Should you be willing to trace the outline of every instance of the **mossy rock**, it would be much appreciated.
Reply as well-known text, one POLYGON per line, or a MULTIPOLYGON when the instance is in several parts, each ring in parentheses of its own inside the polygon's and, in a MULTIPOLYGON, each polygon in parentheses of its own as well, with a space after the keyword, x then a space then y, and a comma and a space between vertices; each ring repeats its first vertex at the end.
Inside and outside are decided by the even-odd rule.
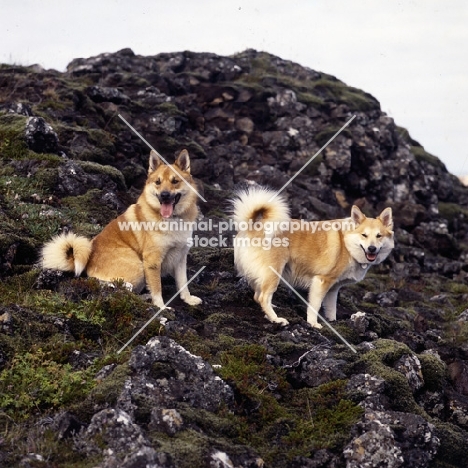
POLYGON ((117 189, 125 191, 126 189, 125 179, 120 171, 114 167, 109 165, 102 165, 94 162, 88 161, 77 161, 77 163, 85 172, 93 174, 102 174, 108 176, 112 181, 116 183, 117 189))
POLYGON ((60 364, 51 359, 48 353, 44 352, 40 347, 27 353, 15 355, 8 367, 0 373, 0 403, 3 409, 12 419, 21 421, 28 418, 38 410, 42 411, 52 408, 61 408, 83 399, 95 384, 89 371, 75 371, 70 364, 60 364))
POLYGON ((29 151, 25 139, 25 129, 27 118, 16 114, 0 114, 0 157, 3 159, 21 159, 29 155, 29 151))
POLYGON ((321 164, 324 160, 323 155, 322 153, 317 156, 306 166, 304 170, 304 174, 310 176, 315 176, 319 175, 319 169, 321 164))
MULTIPOLYGON (((333 126, 325 129, 320 132, 315 136, 315 140, 319 146, 323 146, 324 145, 339 131, 341 127, 339 126, 333 126)), ((344 129, 340 134, 340 136, 344 136, 347 138, 351 138, 351 134, 349 130, 350 129, 344 129)))
POLYGON ((298 447, 302 446, 302 450, 294 454, 306 456, 312 451, 325 448, 332 449, 345 445, 350 439, 350 429, 360 418, 363 413, 363 409, 346 398, 346 380, 337 380, 320 385, 313 389, 302 389, 296 392, 293 396, 292 404, 301 415, 301 419, 296 422, 296 426, 285 439, 285 443, 298 447))
POLYGON ((100 381, 97 381, 95 385, 88 394, 81 402, 77 402, 71 406, 70 411, 74 413, 78 418, 84 422, 89 422, 94 414, 99 411, 96 408, 104 409, 115 404, 124 387, 125 382, 130 374, 130 370, 127 364, 118 364, 115 368, 109 375, 100 381))
POLYGON ((438 207, 440 216, 446 219, 450 222, 452 222, 456 219, 463 219, 468 220, 468 209, 464 208, 458 204, 453 203, 449 203, 439 202, 438 207))
POLYGON ((68 209, 70 221, 74 224, 74 229, 79 233, 86 236, 95 236, 98 232, 118 215, 117 211, 104 204, 101 199, 104 192, 98 189, 93 189, 82 195, 62 198, 62 206, 68 209))
POLYGON ((428 152, 421 146, 411 146, 410 149, 412 153, 415 157, 418 162, 424 162, 444 171, 445 173, 446 168, 442 161, 437 157, 433 155, 428 152))
POLYGON ((425 385, 425 389, 426 388, 431 391, 439 391, 443 389, 444 384, 446 381, 446 375, 447 369, 445 363, 438 358, 438 357, 431 354, 419 354, 418 357, 421 364, 421 368, 425 385))
POLYGON ((203 467, 208 465, 211 458, 211 454, 216 450, 227 453, 231 458, 242 457, 249 453, 252 459, 258 459, 253 450, 235 441, 220 436, 210 437, 199 431, 196 427, 181 431, 172 437, 165 434, 152 431, 149 432, 148 436, 152 444, 158 447, 158 451, 168 454, 171 458, 173 465, 182 468, 203 467))
POLYGON ((436 434, 441 443, 435 458, 431 464, 431 468, 458 468, 466 465, 466 458, 468 451, 468 433, 460 428, 450 423, 434 422, 436 429, 436 434))
POLYGON ((219 272, 222 271, 234 271, 234 254, 232 248, 194 248, 190 250, 189 256, 194 265, 206 265, 206 272, 213 271, 219 272))
POLYGON ((217 414, 202 409, 194 408, 186 404, 182 403, 178 410, 181 414, 186 424, 194 424, 205 432, 208 436, 217 437, 223 437, 236 438, 238 435, 238 428, 235 423, 234 419, 229 411, 221 409, 217 414))
POLYGON ((147 178, 147 170, 143 166, 132 161, 129 161, 128 164, 123 167, 121 171, 124 177, 127 187, 131 187, 133 186, 137 188, 142 188, 147 178))
POLYGON ((350 87, 336 79, 332 79, 323 78, 313 82, 313 89, 320 98, 333 100, 339 104, 344 102, 352 111, 361 111, 380 110, 380 103, 372 96, 370 94, 356 88, 350 87))
POLYGON ((386 381, 386 393, 390 399, 393 410, 418 414, 424 416, 424 411, 417 405, 410 387, 408 381, 405 376, 392 367, 404 354, 412 355, 413 353, 407 345, 392 340, 380 339, 374 342, 375 348, 357 357, 357 360, 352 367, 373 375, 380 377, 386 381))
POLYGON ((31 266, 38 258, 38 249, 41 243, 30 237, 27 232, 19 232, 18 227, 7 221, 3 226, 2 233, 0 233, 0 259, 2 259, 2 264, 0 267, 0 275, 5 274, 9 275, 16 274, 20 275, 30 270, 31 266))
MULTIPOLYGON (((359 335, 348 323, 342 322, 333 322, 331 326, 332 326, 335 331, 344 338, 351 344, 357 344, 361 342, 359 335)), ((320 331, 323 335, 339 344, 343 344, 341 340, 328 326, 324 325, 320 331)))
POLYGON ((236 82, 238 83, 242 81, 249 85, 262 83, 257 92, 264 92, 268 87, 269 83, 273 83, 277 86, 283 86, 293 90, 296 94, 299 101, 322 110, 328 100, 346 104, 351 110, 362 111, 376 110, 380 109, 380 105, 374 97, 367 93, 356 88, 349 87, 334 77, 322 73, 320 78, 308 81, 304 79, 298 79, 292 74, 280 73, 274 61, 275 57, 265 53, 256 53, 254 58, 249 58, 249 51, 234 56, 238 59, 249 59, 250 69, 248 74, 242 74, 236 82))
POLYGON ((307 91, 301 91, 297 93, 297 100, 302 103, 315 108, 320 109, 324 107, 325 105, 325 101, 321 98, 311 92, 307 91))

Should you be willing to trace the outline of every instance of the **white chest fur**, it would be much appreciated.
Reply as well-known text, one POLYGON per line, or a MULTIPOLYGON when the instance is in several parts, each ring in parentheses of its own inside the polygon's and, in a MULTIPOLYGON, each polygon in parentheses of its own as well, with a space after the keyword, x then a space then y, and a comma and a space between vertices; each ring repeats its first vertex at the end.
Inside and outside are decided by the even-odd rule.
POLYGON ((339 283, 345 284, 346 283, 352 283, 361 281, 365 276, 370 268, 370 264, 362 264, 357 262, 353 259, 351 259, 347 269, 343 273, 343 274, 339 280, 339 283))

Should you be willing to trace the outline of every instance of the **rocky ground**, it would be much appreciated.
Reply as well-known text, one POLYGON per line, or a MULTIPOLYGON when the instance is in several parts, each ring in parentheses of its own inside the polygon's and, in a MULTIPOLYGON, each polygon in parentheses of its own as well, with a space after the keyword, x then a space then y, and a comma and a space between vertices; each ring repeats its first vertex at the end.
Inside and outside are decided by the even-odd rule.
MULTIPOLYGON (((451 468, 468 466, 468 190, 432 155, 381 111, 377 99, 332 77, 251 49, 230 58, 188 52, 142 57, 128 50, 73 61, 65 74, 35 67, 0 66, 0 465, 28 467, 314 467, 372 467, 451 468), (249 180, 280 188, 354 115, 352 123, 295 179, 286 192, 295 217, 313 220, 347 216, 353 202, 371 216, 390 205, 395 215, 396 248, 389 259, 357 284, 341 289, 336 328, 355 348, 355 353, 326 328, 318 331, 307 326, 304 304, 284 286, 279 288, 274 301, 290 323, 285 329, 266 322, 246 283, 235 275, 230 247, 193 248, 189 260, 189 275, 206 266, 190 288, 205 301, 195 308, 176 300, 121 352, 121 348, 157 311, 145 298, 127 291, 122 284, 102 285, 96 280, 36 269, 39 247, 54 234, 68 230, 92 236, 137 198, 145 179, 149 149, 124 123, 119 114, 170 160, 183 147, 191 153, 193 173, 207 201, 199 204, 204 220, 227 221, 227 201, 237 185, 249 180)), ((175 284, 168 278, 164 283, 164 298, 174 295, 175 284)))

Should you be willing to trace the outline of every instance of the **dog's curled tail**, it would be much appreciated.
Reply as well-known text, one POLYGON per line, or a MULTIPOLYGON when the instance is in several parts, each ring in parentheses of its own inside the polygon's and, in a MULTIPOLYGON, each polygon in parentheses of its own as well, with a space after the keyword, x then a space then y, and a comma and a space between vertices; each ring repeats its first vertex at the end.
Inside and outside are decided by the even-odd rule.
POLYGON ((43 269, 51 269, 74 272, 76 276, 80 275, 86 267, 92 250, 92 242, 87 238, 71 233, 57 235, 42 248, 40 264, 43 269))
MULTIPOLYGON (((250 223, 253 225, 258 222, 263 223, 265 231, 271 230, 266 224, 267 222, 271 226, 275 226, 274 231, 281 231, 281 223, 290 222, 290 212, 286 201, 282 195, 278 195, 276 191, 260 186, 251 186, 237 192, 235 197, 232 201, 233 211, 233 218, 239 227, 241 223, 250 223)), ((248 230, 252 230, 251 226, 248 230)))

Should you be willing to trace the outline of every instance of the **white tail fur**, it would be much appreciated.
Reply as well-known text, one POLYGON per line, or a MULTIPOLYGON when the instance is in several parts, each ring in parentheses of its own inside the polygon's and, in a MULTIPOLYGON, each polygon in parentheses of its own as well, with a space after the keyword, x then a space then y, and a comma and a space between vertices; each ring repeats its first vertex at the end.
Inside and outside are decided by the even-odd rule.
POLYGON ((45 269, 51 269, 74 272, 76 276, 79 276, 85 268, 91 254, 92 242, 86 238, 72 233, 57 235, 51 241, 44 245, 41 255, 41 266, 45 269))
POLYGON ((290 220, 290 212, 286 201, 282 195, 276 196, 276 191, 259 186, 254 186, 238 192, 235 199, 232 201, 233 209, 233 219, 238 224, 242 222, 257 221, 264 223, 268 222, 273 223, 279 223, 290 220))

